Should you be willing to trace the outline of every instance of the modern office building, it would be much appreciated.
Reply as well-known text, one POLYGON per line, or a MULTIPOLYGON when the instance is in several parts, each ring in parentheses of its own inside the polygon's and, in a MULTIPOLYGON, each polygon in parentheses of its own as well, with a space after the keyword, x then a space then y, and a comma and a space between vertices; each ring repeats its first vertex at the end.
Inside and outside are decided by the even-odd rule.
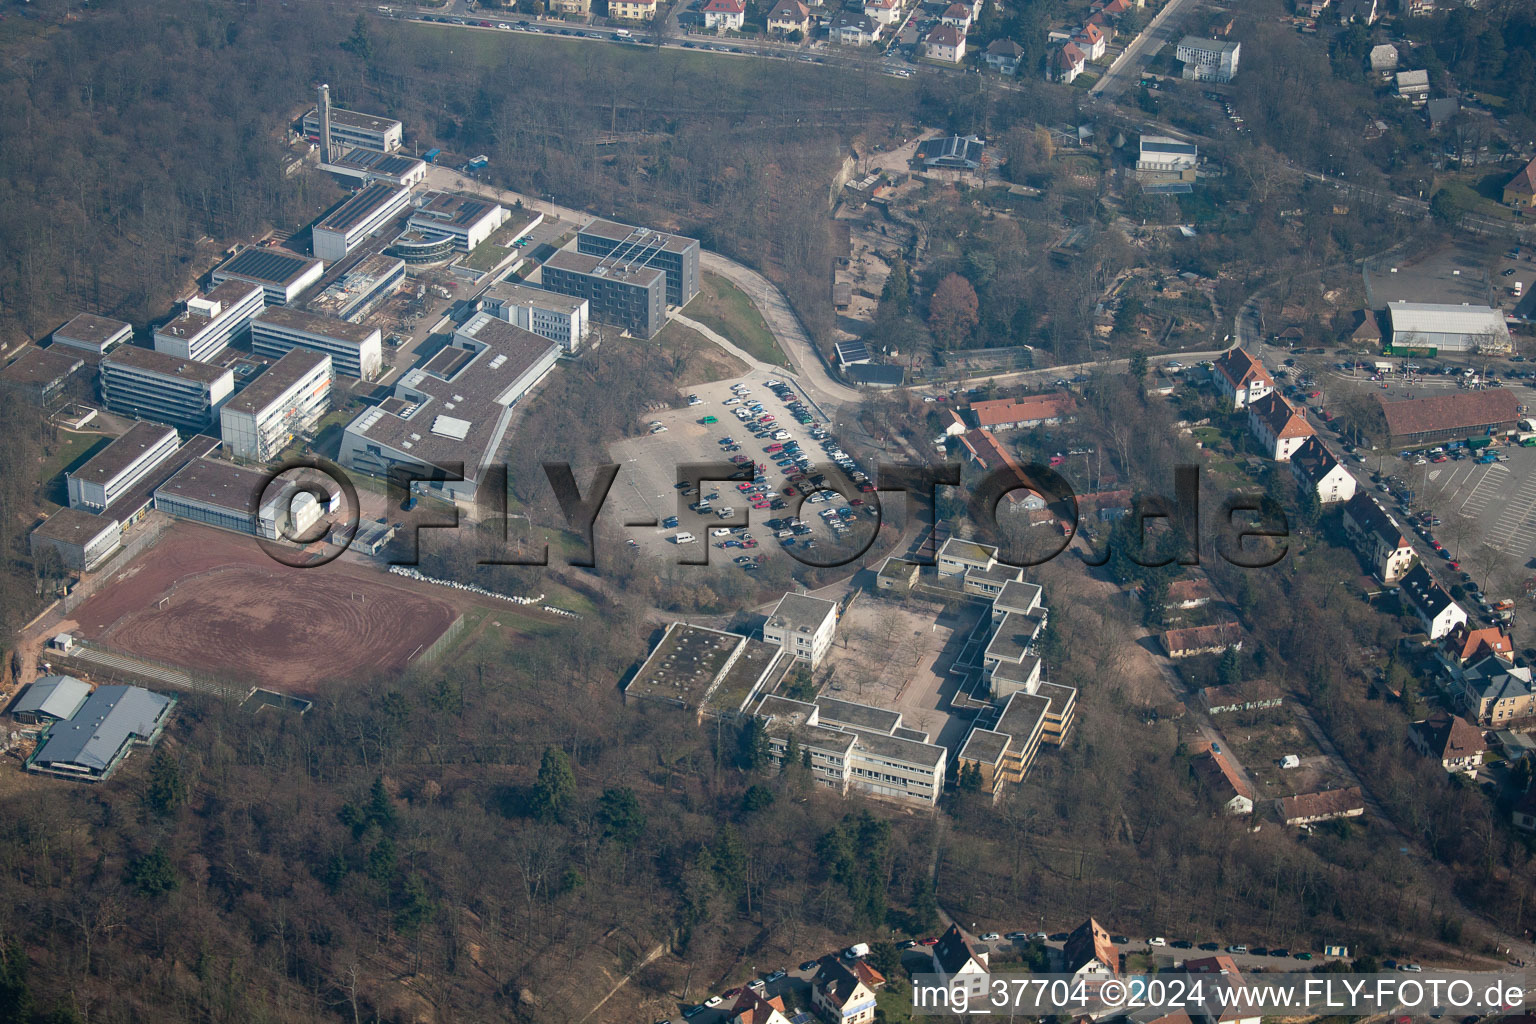
POLYGON ((406 210, 410 205, 411 189, 378 181, 360 190, 312 227, 312 244, 315 257, 333 263, 341 260, 364 240, 406 210))
POLYGON ((662 270, 666 276, 666 301, 673 306, 683 306, 697 294, 700 284, 700 244, 697 240, 646 228, 640 228, 604 220, 595 220, 579 230, 577 237, 577 253, 604 257, 605 265, 631 268, 652 267, 662 270))
POLYGON ((263 462, 271 461, 294 439, 312 428, 329 408, 332 388, 332 360, 330 355, 305 348, 293 348, 227 402, 220 411, 221 436, 230 453, 236 457, 263 462))
POLYGON ((160 423, 137 421, 129 430, 76 469, 66 474, 69 507, 97 513, 105 510, 175 453, 179 445, 177 430, 160 423))
POLYGON ((1182 77, 1186 80, 1209 81, 1224 83, 1230 82, 1237 74, 1241 44, 1233 40, 1221 40, 1187 36, 1178 43, 1175 56, 1183 64, 1182 77))
MULTIPOLYGON (((330 119, 329 131, 333 148, 340 150, 355 147, 382 153, 392 153, 401 148, 403 136, 403 125, 399 120, 333 107, 329 107, 330 119)), ((321 118, 317 107, 306 113, 302 120, 303 133, 312 141, 321 142, 321 118)), ((321 154, 328 159, 330 154, 321 154)))
POLYGON ((108 778, 136 746, 151 746, 158 739, 176 704, 176 699, 135 686, 106 685, 97 687, 69 718, 53 724, 26 764, 26 770, 94 782, 108 778))
POLYGON ((665 272, 659 268, 611 263, 601 257, 568 250, 560 250, 551 255, 541 268, 541 284, 544 289, 587 300, 592 318, 619 327, 643 338, 652 338, 666 323, 667 290, 665 272))
POLYGON ((71 375, 84 366, 83 352, 70 346, 51 346, 42 349, 34 346, 26 349, 14 360, 0 369, 0 389, 36 405, 49 406, 61 395, 71 375))
POLYGON ((129 323, 82 312, 53 333, 52 342, 54 346, 64 346, 102 355, 132 338, 133 329, 129 323))
POLYGON ((408 226, 419 231, 450 236, 454 241, 455 248, 461 252, 471 252, 494 233, 510 216, 508 210, 499 204, 485 200, 441 191, 431 191, 422 196, 408 220, 408 226))
POLYGON ((102 359, 100 367, 103 402, 109 410, 120 415, 166 423, 188 430, 202 431, 215 422, 219 408, 234 391, 233 373, 230 369, 171 356, 157 351, 131 346, 121 346, 102 359))
POLYGON ((252 346, 255 353, 271 356, 282 356, 296 348, 329 355, 336 373, 370 381, 378 376, 382 363, 381 331, 375 327, 366 327, 335 318, 290 307, 269 307, 252 322, 252 346))
POLYGON ((787 653, 815 668, 830 646, 835 633, 837 618, 837 606, 835 602, 802 594, 788 593, 782 598, 763 625, 763 641, 781 648, 787 653))
POLYGON ((29 537, 29 546, 34 562, 46 547, 57 549, 64 566, 69 569, 86 572, 94 571, 120 547, 122 528, 117 519, 78 508, 62 508, 34 529, 29 537))
POLYGON ((561 353, 558 344, 479 311, 457 331, 449 345, 399 379, 390 398, 358 415, 345 429, 338 459, 344 467, 383 478, 397 465, 426 479, 416 486, 447 500, 473 501, 481 478, 503 443, 514 405, 550 371, 561 353), (448 480, 461 467, 463 480, 448 480))
POLYGON ((209 361, 249 330, 251 321, 266 305, 265 286, 232 278, 203 295, 189 299, 183 312, 154 331, 154 348, 158 352, 182 359, 209 361))
POLYGON ((559 344, 566 354, 574 353, 586 338, 589 328, 587 300, 539 288, 508 282, 500 282, 490 287, 482 296, 482 308, 499 318, 559 344))
POLYGON ((307 301, 305 307, 311 312, 355 323, 361 320, 392 295, 406 279, 405 263, 400 259, 380 254, 372 254, 362 258, 322 290, 320 294, 307 301))
POLYGON ((211 283, 217 286, 233 280, 262 286, 265 294, 265 304, 269 306, 289 305, 305 290, 320 280, 324 272, 324 263, 320 260, 273 248, 247 247, 213 270, 211 274, 211 283))
POLYGON ((297 491, 293 485, 274 482, 266 472, 244 469, 229 463, 209 458, 198 458, 163 484, 154 493, 154 509, 170 515, 266 539, 304 535, 319 519, 325 509, 311 494, 297 491))

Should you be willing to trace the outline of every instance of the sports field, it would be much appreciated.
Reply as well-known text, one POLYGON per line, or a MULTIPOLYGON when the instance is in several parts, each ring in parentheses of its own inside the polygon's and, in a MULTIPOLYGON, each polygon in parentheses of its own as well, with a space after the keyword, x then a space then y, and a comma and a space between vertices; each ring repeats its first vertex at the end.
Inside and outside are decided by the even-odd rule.
POLYGON ((195 524, 176 523, 163 538, 72 613, 80 636, 109 648, 232 681, 259 683, 292 693, 316 694, 335 683, 400 672, 459 618, 459 608, 376 569, 339 560, 318 568, 298 569, 273 562, 252 539, 195 524))

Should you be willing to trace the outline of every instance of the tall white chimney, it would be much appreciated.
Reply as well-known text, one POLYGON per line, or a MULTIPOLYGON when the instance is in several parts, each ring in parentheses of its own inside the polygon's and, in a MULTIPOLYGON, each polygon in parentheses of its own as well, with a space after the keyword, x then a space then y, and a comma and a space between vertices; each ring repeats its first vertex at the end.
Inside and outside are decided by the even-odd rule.
POLYGON ((318 95, 317 112, 320 124, 321 163, 329 163, 333 155, 332 150, 330 124, 330 100, 328 84, 321 84, 318 88, 318 95))

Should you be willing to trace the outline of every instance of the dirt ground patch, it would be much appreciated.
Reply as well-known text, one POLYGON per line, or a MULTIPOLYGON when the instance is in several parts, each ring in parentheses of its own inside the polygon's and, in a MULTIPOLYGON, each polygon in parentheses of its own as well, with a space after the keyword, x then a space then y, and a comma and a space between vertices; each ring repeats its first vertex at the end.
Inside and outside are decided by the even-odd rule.
POLYGON ((401 671, 459 617, 459 609, 445 600, 424 596, 382 572, 340 559, 320 568, 298 569, 273 562, 251 539, 200 526, 178 522, 157 545, 139 557, 73 614, 80 635, 114 649, 220 677, 260 682, 293 693, 314 694, 330 683, 401 671))
POLYGON ((1218 715, 1211 720, 1261 790, 1260 796, 1272 799, 1350 785, 1348 778, 1317 746, 1288 705, 1259 711, 1218 715), (1299 768, 1283 769, 1278 766, 1279 759, 1288 754, 1294 754, 1302 761, 1299 768))

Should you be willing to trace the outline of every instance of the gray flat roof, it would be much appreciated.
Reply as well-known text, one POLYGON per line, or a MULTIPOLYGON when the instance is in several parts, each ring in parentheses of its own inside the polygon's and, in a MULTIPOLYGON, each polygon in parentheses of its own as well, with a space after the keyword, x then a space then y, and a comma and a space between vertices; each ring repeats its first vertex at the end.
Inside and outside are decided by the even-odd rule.
POLYGON ((295 347, 286 353, 228 401, 225 408, 253 414, 259 413, 281 397, 283 393, 321 364, 330 360, 330 355, 299 347, 295 347))
POLYGON ((788 593, 782 597, 768 619, 770 623, 792 629, 808 628, 815 630, 836 606, 835 602, 802 594, 788 593))
POLYGON ((681 253, 700 245, 696 239, 669 233, 650 228, 641 228, 603 219, 596 219, 580 229, 580 233, 618 242, 624 241, 639 232, 645 232, 647 237, 636 239, 638 243, 649 246, 658 244, 663 251, 681 253))
POLYGON ((171 703, 171 698, 134 686, 100 686, 70 719, 57 723, 50 729, 46 740, 34 757, 35 763, 72 765, 98 772, 106 770, 125 744, 135 737, 145 739, 152 735, 160 718, 171 703))
POLYGON ((35 528, 32 535, 49 540, 55 540, 84 547, 107 531, 118 528, 119 524, 109 515, 97 515, 83 509, 64 507, 35 528))
POLYGON ((823 696, 814 701, 820 712, 820 719, 859 728, 890 734, 900 725, 901 713, 862 704, 823 696))
POLYGON ((176 436, 176 430, 163 424, 146 421, 136 421, 128 431, 113 441, 68 476, 75 479, 104 485, 117 476, 147 451, 163 441, 167 435, 176 436))
POLYGON ((531 303, 547 309, 552 309, 574 314, 586 300, 579 297, 570 296, 525 284, 503 281, 492 285, 483 293, 483 297, 500 299, 512 304, 531 303))
POLYGON ((273 306, 267 308, 255 317, 256 321, 296 330, 301 330, 353 344, 363 344, 379 332, 378 328, 356 324, 334 317, 286 306, 273 306))
POLYGON ((995 725, 994 731, 1014 737, 1022 744, 1032 736, 1051 706, 1051 700, 1044 696, 1034 695, 1019 691, 1010 696, 1002 714, 995 725))
POLYGON ((730 657, 746 638, 741 635, 683 623, 674 623, 625 689, 626 695, 677 702, 688 708, 698 707, 709 694, 710 688, 730 657))
POLYGON ((845 730, 857 737, 859 746, 863 751, 878 756, 936 768, 947 759, 947 750, 942 746, 919 742, 884 733, 845 725, 845 730))
POLYGON ((994 765, 998 763, 1007 747, 1011 737, 1006 734, 983 728, 977 727, 972 729, 958 756, 966 759, 994 765))
POLYGON ((327 230, 344 234, 351 230, 398 197, 401 192, 409 191, 408 187, 380 181, 375 181, 357 192, 313 227, 317 230, 327 230))
POLYGON ((1027 615, 1015 612, 1007 612, 997 626, 994 635, 986 648, 986 654, 992 656, 1012 661, 1017 661, 1024 656, 1033 637, 1041 625, 1041 617, 1037 614, 1027 615))
POLYGON ((468 228, 492 213, 500 204, 478 198, 442 191, 432 191, 425 194, 424 199, 412 212, 412 217, 422 216, 424 221, 457 227, 468 228))
POLYGON ((647 286, 659 279, 665 279, 664 271, 655 267, 605 264, 602 257, 563 249, 555 252, 545 261, 544 266, 566 271, 597 276, 641 286, 647 286), (604 272, 600 274, 593 273, 601 266, 604 272))
POLYGON ((31 347, 0 371, 0 381, 15 385, 41 385, 45 387, 66 376, 82 366, 84 362, 78 350, 71 350, 65 346, 44 348, 31 347))
POLYGON ((122 321, 81 312, 62 327, 54 332, 56 338, 61 335, 65 337, 98 346, 104 344, 125 328, 131 329, 131 325, 122 321))
POLYGON ((107 354, 102 360, 102 366, 117 364, 170 377, 178 377, 204 384, 211 384, 223 377, 232 375, 232 371, 225 367, 180 358, 146 348, 125 344, 107 354))
POLYGON ((262 247, 248 247, 214 269, 213 274, 233 275, 250 280, 286 286, 296 280, 315 266, 321 264, 320 260, 277 249, 262 247))
POLYGON ((1015 580, 1009 580, 994 600, 994 607, 1000 610, 1026 612, 1042 595, 1042 589, 1039 585, 1015 580))
POLYGON ((772 685, 787 672, 790 662, 778 646, 747 638, 737 658, 721 679, 716 691, 705 704, 730 710, 742 710, 754 686, 763 680, 765 689, 772 685))
POLYGON ((232 511, 243 516, 256 516, 260 498, 271 480, 266 473, 244 469, 229 463, 207 458, 199 458, 192 461, 183 469, 156 490, 156 495, 196 501, 232 511))
MULTIPOLYGON (((401 125, 400 121, 380 115, 375 115, 341 108, 333 105, 330 110, 332 124, 382 132, 386 131, 392 127, 401 125)), ((318 119, 318 108, 312 108, 303 116, 318 119)))

